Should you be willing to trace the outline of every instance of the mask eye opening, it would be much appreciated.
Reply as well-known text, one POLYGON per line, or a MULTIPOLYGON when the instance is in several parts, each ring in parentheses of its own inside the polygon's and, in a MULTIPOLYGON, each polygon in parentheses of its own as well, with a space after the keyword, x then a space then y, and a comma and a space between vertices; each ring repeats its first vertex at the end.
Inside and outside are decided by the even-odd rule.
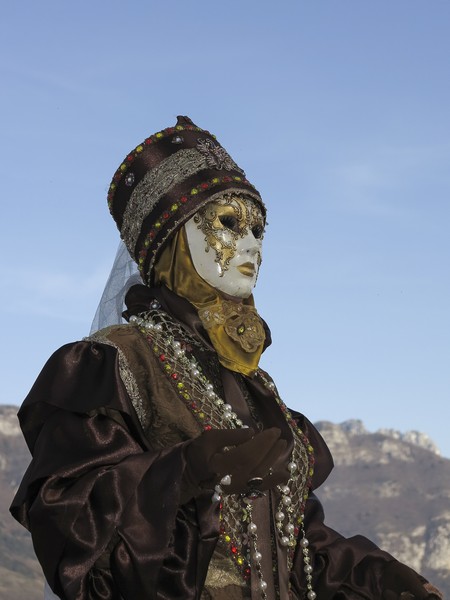
POLYGON ((239 231, 239 223, 237 218, 231 215, 220 215, 219 218, 220 223, 226 228, 236 233, 240 232, 239 231))
POLYGON ((251 229, 253 235, 255 239, 260 239, 263 237, 264 233, 264 226, 261 224, 256 224, 258 225, 254 225, 251 229))

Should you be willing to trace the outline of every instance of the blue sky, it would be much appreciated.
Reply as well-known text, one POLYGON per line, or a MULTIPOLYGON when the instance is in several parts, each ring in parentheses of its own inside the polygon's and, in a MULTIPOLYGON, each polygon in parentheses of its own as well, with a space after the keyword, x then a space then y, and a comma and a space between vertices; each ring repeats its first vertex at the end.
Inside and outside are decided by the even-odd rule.
POLYGON ((2 224, 0 277, 4 340, 1 402, 20 404, 51 351, 65 343, 86 336, 118 244, 118 234, 106 208, 106 192, 111 178, 122 157, 148 135, 174 123, 177 114, 187 114, 200 126, 214 132, 262 193, 269 211, 262 270, 255 294, 258 310, 271 326, 274 341, 262 364, 274 377, 286 402, 313 420, 361 418, 371 431, 381 427, 424 430, 449 458, 450 384, 450 286, 449 282, 450 160, 450 4, 445 0, 382 0, 375 3, 358 0, 209 2, 44 1, 5 4, 0 25, 1 127, 2 224))

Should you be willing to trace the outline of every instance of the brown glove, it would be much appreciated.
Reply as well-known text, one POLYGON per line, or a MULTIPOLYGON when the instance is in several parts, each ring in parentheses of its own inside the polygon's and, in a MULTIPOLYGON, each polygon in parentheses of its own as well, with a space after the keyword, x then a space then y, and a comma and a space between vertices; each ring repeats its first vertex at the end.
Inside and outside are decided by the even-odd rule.
POLYGON ((211 430, 206 432, 186 445, 185 450, 186 466, 182 489, 182 497, 191 497, 203 489, 213 489, 225 475, 230 475, 231 481, 229 485, 223 487, 223 491, 227 493, 245 493, 249 488, 248 482, 258 477, 257 485, 259 490, 267 489, 287 480, 289 476, 286 466, 278 464, 278 460, 286 449, 286 441, 280 439, 280 430, 276 428, 270 428, 256 434, 250 429, 211 430))
POLYGON ((271 428, 258 433, 250 440, 225 452, 221 452, 212 457, 211 465, 220 477, 228 473, 231 477, 231 484, 222 490, 227 493, 244 493, 252 487, 262 491, 269 489, 278 484, 286 482, 289 477, 287 465, 279 461, 286 448, 287 442, 280 438, 281 431, 277 428, 271 428))
POLYGON ((386 567, 383 574, 383 589, 382 600, 441 600, 442 596, 440 596, 438 590, 429 584, 413 570, 405 565, 397 561, 391 561, 386 567))

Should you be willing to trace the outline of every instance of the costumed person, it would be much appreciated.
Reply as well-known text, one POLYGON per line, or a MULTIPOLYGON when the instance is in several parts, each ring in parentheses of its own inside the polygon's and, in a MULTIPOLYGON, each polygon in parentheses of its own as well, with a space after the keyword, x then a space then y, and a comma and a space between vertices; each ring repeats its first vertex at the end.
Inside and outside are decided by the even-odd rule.
POLYGON ((85 340, 63 346, 48 361, 19 412, 21 427, 33 457, 10 509, 15 518, 31 531, 34 547, 50 589, 62 600, 231 600, 370 599, 397 600, 442 598, 439 592, 422 577, 361 536, 346 539, 324 524, 322 507, 313 492, 332 471, 332 458, 321 436, 305 417, 286 408, 270 376, 258 366, 261 353, 271 342, 269 330, 255 308, 252 295, 261 260, 266 211, 260 195, 215 137, 181 116, 176 125, 152 135, 130 152, 114 175, 108 195, 109 206, 125 245, 120 249, 96 321, 96 331, 85 340), (138 272, 129 267, 134 259, 138 272))

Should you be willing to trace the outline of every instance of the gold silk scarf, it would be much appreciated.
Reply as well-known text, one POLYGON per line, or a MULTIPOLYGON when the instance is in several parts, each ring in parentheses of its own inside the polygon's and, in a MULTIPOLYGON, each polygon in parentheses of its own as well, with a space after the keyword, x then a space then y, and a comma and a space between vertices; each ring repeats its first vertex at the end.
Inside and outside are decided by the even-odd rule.
POLYGON ((192 262, 184 228, 176 233, 163 251, 155 268, 155 284, 163 283, 173 292, 183 297, 196 307, 200 318, 218 355, 220 363, 227 368, 248 376, 253 376, 258 366, 265 340, 265 331, 261 320, 254 306, 253 295, 244 300, 231 300, 226 298, 215 288, 198 275, 192 262))

